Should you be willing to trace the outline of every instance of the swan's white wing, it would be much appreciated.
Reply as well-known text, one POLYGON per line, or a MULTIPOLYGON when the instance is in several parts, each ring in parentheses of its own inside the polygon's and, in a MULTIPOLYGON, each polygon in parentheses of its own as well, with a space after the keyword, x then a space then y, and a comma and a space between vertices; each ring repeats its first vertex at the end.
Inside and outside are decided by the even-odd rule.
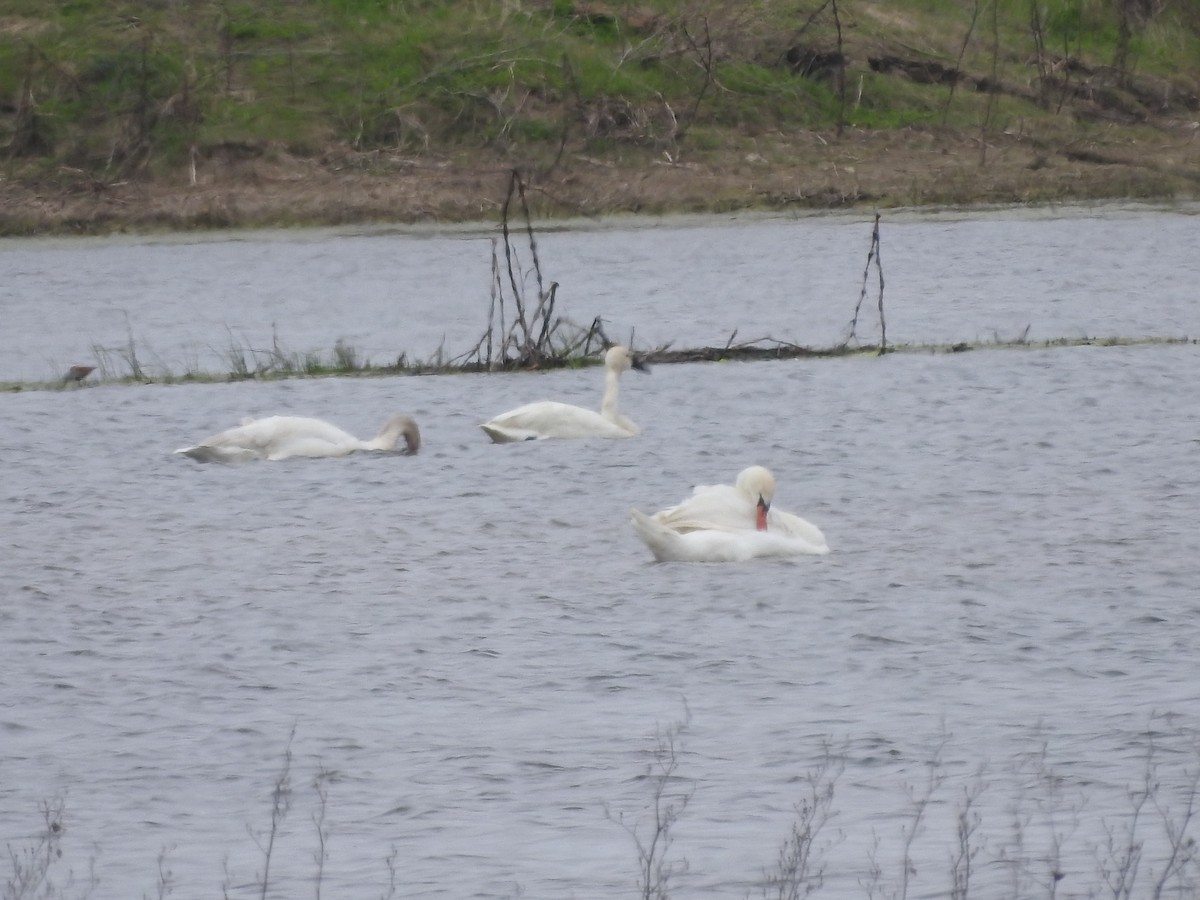
POLYGON ((631 523, 656 560, 660 562, 672 561, 691 562, 734 562, 748 559, 743 548, 733 539, 737 536, 728 532, 706 531, 677 532, 635 509, 631 509, 631 523))
POLYGON ((480 426, 496 443, 552 438, 577 438, 596 437, 613 438, 630 437, 631 433, 592 410, 555 401, 540 401, 522 406, 500 415, 480 426))
POLYGON ((175 452, 187 456, 199 462, 240 462, 267 458, 269 450, 269 429, 263 426, 264 420, 245 419, 242 424, 204 439, 194 447, 180 449, 175 452))
POLYGON ((277 416, 259 420, 242 428, 254 432, 254 442, 266 449, 268 460, 278 460, 296 457, 331 457, 342 456, 352 453, 362 445, 362 441, 334 425, 319 419, 304 417, 277 416))
POLYGON ((297 456, 322 457, 346 455, 358 447, 361 442, 339 428, 321 420, 305 417, 274 416, 245 422, 241 425, 209 437, 196 446, 176 451, 202 462, 230 462, 257 459, 279 460, 297 456))
POLYGON ((829 552, 825 544, 816 545, 796 535, 766 531, 748 530, 728 531, 708 529, 679 533, 635 509, 631 509, 631 523, 657 561, 710 562, 738 562, 758 558, 782 558, 806 555, 822 555, 829 552))
MULTIPOLYGON (((736 532, 756 530, 756 507, 734 487, 727 485, 697 486, 691 497, 676 506, 656 513, 653 518, 664 526, 681 533, 712 530, 736 532)), ((767 515, 768 532, 802 540, 814 548, 825 548, 824 552, 828 552, 827 540, 819 528, 805 519, 783 510, 772 508, 767 515)))
POLYGON ((782 510, 771 509, 768 514, 768 533, 772 532, 781 533, 806 543, 812 547, 814 553, 824 554, 829 552, 827 540, 819 527, 800 517, 782 510))
POLYGON ((754 506, 731 485, 705 485, 696 487, 691 496, 677 505, 656 513, 653 517, 661 524, 680 533, 707 530, 721 530, 732 531, 756 528, 756 511, 754 506))
POLYGON ((292 458, 327 458, 345 456, 353 453, 358 445, 339 442, 332 442, 321 436, 303 435, 293 435, 286 439, 273 442, 267 458, 274 461, 292 458))

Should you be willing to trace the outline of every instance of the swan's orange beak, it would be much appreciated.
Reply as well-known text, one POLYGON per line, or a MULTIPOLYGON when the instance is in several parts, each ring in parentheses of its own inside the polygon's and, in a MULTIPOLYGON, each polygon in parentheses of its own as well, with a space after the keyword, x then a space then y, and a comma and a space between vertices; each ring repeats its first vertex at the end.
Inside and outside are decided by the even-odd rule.
POLYGON ((769 510, 769 504, 760 497, 757 505, 756 514, 756 527, 758 531, 767 531, 767 514, 769 510))

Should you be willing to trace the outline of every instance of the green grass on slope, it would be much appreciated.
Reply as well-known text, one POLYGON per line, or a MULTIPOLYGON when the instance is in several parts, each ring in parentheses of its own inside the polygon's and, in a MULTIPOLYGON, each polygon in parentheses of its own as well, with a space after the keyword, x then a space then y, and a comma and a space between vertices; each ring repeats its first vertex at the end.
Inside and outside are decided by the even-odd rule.
POLYGON ((1098 83, 1118 102, 1128 76, 1153 78, 1164 96, 1195 97, 1200 83, 1200 17, 1190 0, 1163 0, 1157 13, 1131 21, 1123 73, 1110 69, 1122 44, 1116 3, 1095 0, 845 0, 833 6, 772 0, 736 5, 715 0, 402 2, 397 0, 233 0, 181 4, 164 0, 9 0, 0 16, 0 147, 10 165, 72 166, 107 177, 139 175, 184 164, 191 154, 248 146, 312 155, 328 147, 444 155, 482 148, 532 160, 551 158, 565 138, 594 152, 626 146, 664 150, 690 134, 755 133, 771 130, 929 126, 975 127, 987 115, 989 94, 976 89, 980 78, 1002 84, 1009 114, 1026 118, 1069 115, 1063 108, 1085 82, 1094 97, 1098 83), (793 63, 807 52, 834 59, 840 48, 845 63, 799 73, 793 63), (960 68, 971 77, 955 86, 922 73, 960 68))

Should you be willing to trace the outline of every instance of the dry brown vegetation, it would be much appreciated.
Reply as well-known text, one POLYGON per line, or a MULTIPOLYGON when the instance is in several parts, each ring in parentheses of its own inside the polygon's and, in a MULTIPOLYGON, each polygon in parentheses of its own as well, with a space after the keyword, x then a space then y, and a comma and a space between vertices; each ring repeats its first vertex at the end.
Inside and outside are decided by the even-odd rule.
MULTIPOLYGON (((769 136, 728 159, 675 164, 654 160, 642 163, 574 157, 545 177, 532 176, 530 197, 538 216, 657 214, 748 209, 871 207, 1013 203, 1121 198, 1194 199, 1200 192, 1200 144, 1195 131, 1149 132, 1141 139, 1117 134, 1103 147, 1048 146, 1010 133, 989 138, 989 163, 980 166, 978 136, 907 128, 893 131, 849 132, 842 138, 814 133, 769 136)), ((382 222, 453 222, 497 219, 512 170, 501 160, 480 159, 474 164, 435 164, 427 161, 347 158, 341 164, 266 151, 249 159, 212 161, 195 185, 160 178, 104 184, 81 181, 69 172, 54 180, 0 182, 0 213, 11 232, 80 232, 382 222)))

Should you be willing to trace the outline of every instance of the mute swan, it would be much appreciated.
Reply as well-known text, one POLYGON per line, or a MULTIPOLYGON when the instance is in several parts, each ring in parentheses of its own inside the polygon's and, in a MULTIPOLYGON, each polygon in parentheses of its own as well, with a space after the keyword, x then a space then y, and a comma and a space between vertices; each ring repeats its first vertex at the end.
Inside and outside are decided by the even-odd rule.
POLYGON ((631 523, 657 561, 733 562, 756 558, 827 554, 830 549, 819 527, 795 515, 771 507, 776 483, 771 472, 762 466, 753 466, 741 471, 734 485, 697 486, 690 497, 675 506, 648 516, 636 509, 631 509, 631 523))
POLYGON ((495 443, 502 443, 549 438, 585 438, 589 437, 624 438, 637 435, 640 429, 618 410, 619 375, 630 368, 647 373, 648 368, 625 347, 617 345, 610 348, 605 355, 606 385, 600 412, 555 401, 543 401, 527 404, 500 415, 480 426, 495 443))
POLYGON ((256 420, 245 420, 241 425, 212 436, 195 446, 174 451, 200 462, 236 462, 262 459, 279 460, 294 457, 341 457, 359 450, 389 451, 410 455, 417 453, 420 446, 420 435, 415 421, 407 416, 396 416, 388 420, 373 440, 361 440, 331 424, 316 418, 285 416, 273 416, 256 420), (402 448, 397 447, 402 437, 406 445, 402 448))

